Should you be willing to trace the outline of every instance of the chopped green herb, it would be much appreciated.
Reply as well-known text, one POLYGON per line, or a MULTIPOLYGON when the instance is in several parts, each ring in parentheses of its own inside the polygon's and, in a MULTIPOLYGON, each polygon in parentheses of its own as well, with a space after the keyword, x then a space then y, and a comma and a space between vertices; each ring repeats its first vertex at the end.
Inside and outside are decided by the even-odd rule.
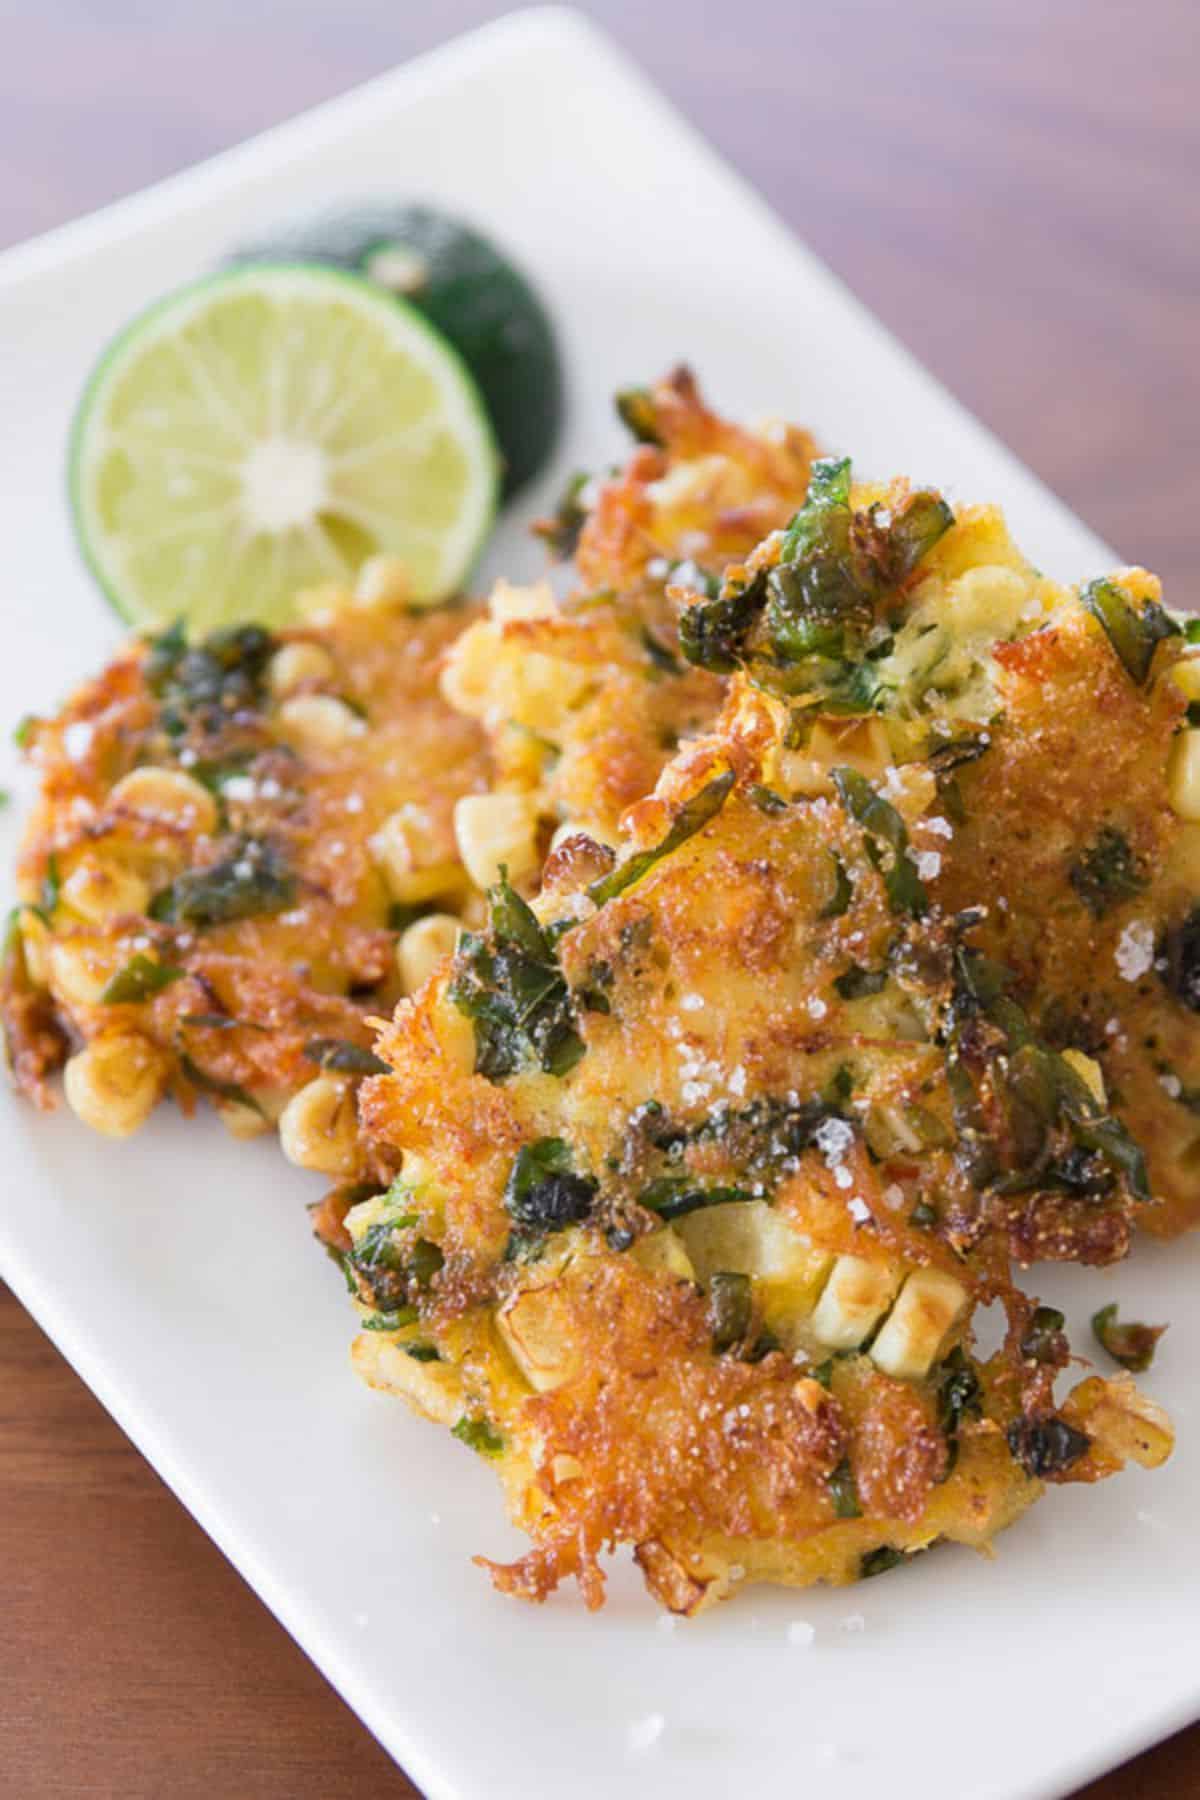
POLYGON ((180 1067, 187 1079, 196 1087, 230 1103, 245 1107, 264 1117, 263 1109, 255 1098, 242 1086, 213 1076, 200 1068, 186 1052, 180 1051, 180 1067))
POLYGON ((875 618, 876 602, 906 580, 954 519, 939 495, 926 491, 910 494, 894 513, 879 504, 857 513, 851 507, 851 466, 848 459, 822 459, 813 465, 807 499, 786 530, 777 566, 750 578, 734 575, 715 600, 705 600, 686 610, 681 621, 681 646, 688 659, 720 672, 745 664, 759 684, 781 693, 818 692, 824 710, 851 714, 872 711, 882 686, 873 662, 892 647, 875 618))
POLYGON ((247 625, 216 631, 195 646, 190 646, 181 620, 151 642, 142 668, 146 684, 162 703, 168 730, 174 721, 177 730, 195 719, 206 728, 216 726, 236 713, 257 710, 265 697, 266 666, 276 645, 271 635, 259 626, 247 625))
POLYGON ((847 1001, 879 993, 887 984, 887 970, 869 970, 857 964, 853 964, 832 983, 839 995, 847 1001))
POLYGON ((1139 686, 1144 685, 1150 672, 1157 643, 1179 634, 1180 626, 1157 601, 1148 600, 1139 611, 1129 595, 1112 579, 1099 579, 1088 584, 1080 594, 1081 603, 1101 624, 1113 649, 1131 679, 1139 686))
POLYGON ((349 1041, 332 1038, 316 1038, 303 1045, 303 1056, 323 1069, 332 1072, 359 1075, 375 1075, 391 1073, 390 1065, 372 1052, 349 1041))
POLYGON ((439 1352, 435 1346, 424 1342, 410 1341, 403 1344, 399 1347, 415 1361, 422 1363, 436 1362, 441 1360, 439 1352))
POLYGON ((757 1196, 749 1190, 738 1186, 715 1186, 707 1188, 697 1184, 694 1178, 686 1175, 658 1177, 637 1195, 639 1204, 667 1222, 708 1207, 753 1200, 757 1196))
POLYGON ((1113 908, 1134 897, 1147 886, 1146 879, 1124 834, 1114 828, 1105 826, 1099 833, 1095 841, 1072 865, 1069 871, 1070 885, 1094 917, 1102 917, 1113 908))
POLYGON ((452 1435, 478 1453, 488 1457, 498 1456, 504 1449, 503 1438, 495 1432, 487 1420, 463 1415, 452 1429, 452 1435))
POLYGON ((396 1331, 416 1322, 418 1316, 417 1309, 411 1306, 403 1306, 393 1310, 377 1312, 363 1318, 361 1322, 364 1330, 380 1332, 396 1331))
POLYGON ((746 799, 760 811, 769 816, 775 816, 785 813, 788 809, 788 803, 784 798, 769 787, 759 784, 752 784, 746 788, 746 799))
POLYGON ((1102 1108, 1085 1082, 1060 1053, 1037 1041, 1025 1011, 1006 993, 1006 971, 979 954, 960 947, 955 951, 955 988, 951 1040, 947 1048, 946 1067, 959 1135, 959 1157, 977 1188, 996 1183, 999 1191, 1011 1194, 1055 1189, 1102 1197, 1111 1187, 1110 1175, 1124 1182, 1133 1201, 1148 1201, 1151 1195, 1143 1153, 1122 1124, 1102 1108), (1001 1030, 1007 1041, 1003 1074, 1008 1103, 1008 1169, 1002 1169, 993 1144, 987 1139, 975 1087, 956 1047, 959 1035, 979 1013, 1001 1030), (1063 1129, 1069 1134, 1074 1148, 1064 1156, 1055 1150, 1054 1133, 1063 1129))
POLYGON ((1046 1306, 1038 1306, 1035 1310, 1021 1341, 1021 1355, 1025 1358, 1037 1362, 1057 1362, 1061 1360, 1066 1347, 1063 1336, 1065 1321, 1063 1313, 1057 1309, 1046 1306))
POLYGON ((38 908, 47 919, 53 914, 59 903, 62 883, 57 853, 51 852, 47 858, 46 869, 41 886, 38 908))
POLYGON ((36 715, 29 713, 23 715, 14 728, 12 736, 14 745, 19 749, 24 750, 30 746, 37 727, 40 722, 36 715))
POLYGON ((919 1201, 909 1216, 909 1223, 917 1229, 926 1230, 935 1229, 939 1223, 939 1214, 936 1208, 926 1201, 919 1201))
POLYGON ((1020 1417, 1009 1426, 1006 1434, 1009 1447, 1014 1458, 1033 1479, 1041 1479, 1064 1471, 1084 1456, 1090 1447, 1090 1439, 1059 1416, 1049 1415, 1038 1418, 1020 1417))
POLYGON ((1191 1011, 1200 1013, 1200 904, 1196 904, 1184 920, 1168 929, 1156 959, 1162 981, 1172 995, 1191 1011))
POLYGON ((821 919, 830 919, 843 916, 849 907, 853 897, 853 885, 840 856, 835 852, 826 852, 834 866, 835 885, 833 894, 830 900, 817 916, 821 919))
POLYGON ((766 593, 766 574, 761 569, 750 581, 735 575, 725 581, 716 597, 705 597, 686 609, 680 619, 680 649, 689 662, 715 673, 730 673, 741 665, 745 651, 746 639, 761 611, 766 593))
POLYGON ((923 918, 928 909, 927 896, 910 855, 908 832, 901 815, 880 795, 860 772, 850 767, 838 767, 830 772, 845 809, 862 829, 869 858, 882 877, 892 910, 923 918))
POLYGON ((655 405, 652 393, 647 388, 629 388, 618 392, 615 397, 615 408, 621 421, 638 442, 659 445, 662 441, 658 425, 655 405))
POLYGON ((487 938, 465 931, 459 941, 449 993, 452 1002, 473 1021, 476 1045, 476 1071, 494 1082, 506 1078, 532 1057, 547 1072, 561 1077, 570 1071, 584 1054, 584 1043, 577 1030, 570 992, 558 963, 554 942, 525 902, 503 878, 489 893, 490 928, 487 938))
POLYGON ((722 808, 736 781, 736 771, 727 770, 710 781, 681 807, 664 839, 654 848, 636 853, 588 888, 587 894, 597 907, 601 907, 643 878, 655 864, 672 853, 710 822, 722 808))
POLYGON ((269 1028, 255 1022, 220 1013, 195 1013, 181 1015, 179 1022, 183 1025, 201 1028, 230 1030, 239 1028, 265 1033, 269 1028))
POLYGON ((276 848, 263 840, 240 838, 218 863, 184 872, 152 899, 149 916, 161 921, 207 926, 285 910, 295 900, 296 882, 276 848))
POLYGON ((186 971, 180 967, 156 961, 141 953, 136 953, 126 965, 112 977, 99 996, 100 1004, 135 1004, 143 1002, 186 975, 186 971))
POLYGON ((1096 1312, 1091 1321, 1093 1333, 1110 1356, 1129 1371, 1139 1373, 1149 1369, 1153 1361, 1158 1342, 1166 1330, 1167 1326, 1150 1326, 1136 1322, 1118 1323, 1118 1303, 1111 1303, 1096 1312))
POLYGON ((859 1574, 860 1579, 870 1579, 893 1569, 905 1562, 906 1558, 904 1553, 890 1546, 884 1545, 863 1555, 860 1563, 859 1574))
POLYGON ((861 1517, 862 1511, 852 1470, 848 1459, 844 1459, 827 1478, 827 1484, 837 1518, 850 1519, 861 1517))
POLYGON ((956 1346, 943 1360, 940 1366, 937 1389, 939 1424, 948 1445, 947 1475, 953 1471, 958 1459, 960 1428, 965 1418, 981 1418, 983 1409, 982 1390, 977 1374, 960 1346, 956 1346))
POLYGON ((750 1334, 753 1309, 751 1279, 744 1273, 717 1271, 710 1277, 707 1306, 708 1320, 714 1354, 724 1354, 743 1344, 750 1334))
POLYGON ((535 521, 532 531, 546 546, 551 556, 558 561, 565 561, 574 556, 588 514, 581 497, 589 482, 588 473, 578 470, 569 478, 551 516, 535 521))
POLYGON ((1200 617, 1191 616, 1184 621, 1177 621, 1181 626, 1185 640, 1190 645, 1200 644, 1200 617))
POLYGON ((581 1176, 574 1171, 570 1149, 563 1139, 543 1138, 522 1147, 513 1164, 504 1192, 504 1204, 517 1225, 527 1231, 548 1232, 561 1230, 589 1217, 600 1185, 593 1178, 581 1176))

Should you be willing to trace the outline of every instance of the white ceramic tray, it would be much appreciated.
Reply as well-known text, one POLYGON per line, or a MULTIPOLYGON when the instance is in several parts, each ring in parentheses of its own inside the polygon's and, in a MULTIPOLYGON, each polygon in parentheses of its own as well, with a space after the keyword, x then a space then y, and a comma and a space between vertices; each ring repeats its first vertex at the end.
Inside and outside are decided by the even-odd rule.
MULTIPOLYGON (((1165 1472, 1055 1493, 985 1561, 956 1550, 859 1590, 793 1595, 755 1591, 693 1625, 667 1629, 625 1567, 615 1573, 608 1610, 592 1618, 569 1592, 537 1611, 497 1597, 469 1555, 514 1551, 489 1472, 458 1444, 357 1384, 348 1368, 349 1319, 339 1282, 309 1240, 303 1206, 321 1187, 286 1167, 269 1142, 244 1147, 164 1113, 142 1137, 117 1147, 0 1097, 0 1262, 7 1279, 167 1481, 431 1800, 807 1793, 847 1800, 1005 1800, 1058 1795, 1198 1712, 1200 1422, 1188 1369, 1196 1344, 1197 1247, 1142 1252, 1115 1278, 1058 1273, 1041 1284, 1079 1318, 1117 1287, 1130 1315, 1174 1321, 1150 1385, 1175 1411, 1183 1446, 1165 1472), (810 1649, 788 1640, 796 1619, 816 1627, 810 1649)), ((961 496, 1002 500, 1028 552, 1055 575, 1090 576, 1111 561, 1104 547, 904 353, 592 27, 568 12, 521 13, 157 188, 0 258, 0 538, 4 554, 0 719, 51 703, 113 647, 119 633, 74 555, 63 493, 64 431, 83 377, 105 338, 153 295, 207 267, 231 242, 307 205, 375 194, 422 196, 469 215, 530 267, 560 320, 571 377, 571 420, 559 467, 523 511, 536 512, 565 470, 616 454, 610 391, 688 358, 724 409, 798 417, 877 475, 903 470, 961 496)), ((537 554, 510 519, 488 554, 489 569, 534 569, 537 554)), ((11 851, 21 808, 8 808, 2 852, 11 851)))

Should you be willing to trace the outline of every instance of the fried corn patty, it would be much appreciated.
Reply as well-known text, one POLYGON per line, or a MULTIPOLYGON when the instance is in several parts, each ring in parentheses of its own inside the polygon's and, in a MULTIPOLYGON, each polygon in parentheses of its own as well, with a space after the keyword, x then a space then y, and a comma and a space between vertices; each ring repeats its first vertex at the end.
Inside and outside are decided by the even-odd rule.
POLYGON ((376 1046, 392 1071, 364 1087, 363 1124, 403 1172, 388 1191, 330 1201, 321 1228, 343 1250, 365 1324, 354 1353, 361 1370, 493 1457, 533 1551, 494 1576, 504 1588, 537 1599, 570 1573, 597 1604, 601 1548, 631 1542, 650 1587, 667 1605, 690 1613, 744 1580, 854 1580, 945 1537, 983 1547, 1051 1481, 1097 1480, 1132 1456, 1152 1466, 1170 1452, 1169 1424, 1127 1379, 1089 1378, 1056 1405, 1052 1380, 1069 1358, 1060 1317, 1013 1286, 1011 1259, 1115 1260, 1151 1190, 1145 1158, 1111 1103, 1096 1059, 1048 1039, 1016 972, 991 955, 987 905, 940 900, 968 800, 957 777, 996 750, 999 645, 1031 646, 1061 631, 1082 605, 1024 564, 990 510, 954 518, 939 496, 906 487, 852 491, 845 465, 825 465, 799 518, 683 612, 681 642, 734 681, 718 731, 681 753, 630 816, 622 855, 580 833, 557 846, 533 909, 506 883, 492 891, 489 922, 397 1017, 376 1046), (997 1299, 1009 1318, 1004 1347, 984 1362, 973 1352, 974 1309, 997 1299))
MULTIPOLYGON (((1159 583, 1142 569, 1127 569, 1070 591, 1043 578, 1017 550, 995 508, 966 507, 957 519, 936 493, 851 489, 848 463, 819 463, 810 499, 787 533, 766 542, 715 598, 694 593, 681 621, 684 651, 704 668, 738 672, 738 682, 774 702, 779 732, 797 746, 784 781, 819 788, 832 759, 846 757, 883 785, 923 779, 938 791, 917 851, 931 899, 947 913, 977 910, 976 940, 1050 1045, 1096 1064, 1150 1167, 1137 1221, 1153 1232, 1171 1236, 1200 1217, 1200 662, 1195 630, 1163 609, 1159 583)), ((1052 1252, 1043 1208, 1024 1248, 1024 1261, 1052 1252)))
POLYGON ((728 562, 746 556, 764 534, 786 523, 805 497, 814 450, 811 438, 797 427, 767 424, 755 432, 727 422, 708 410, 689 371, 679 369, 649 390, 619 396, 619 410, 642 444, 621 471, 580 491, 575 485, 559 519, 544 522, 544 532, 560 551, 575 553, 577 587, 561 605, 548 584, 520 590, 502 582, 490 600, 489 617, 464 633, 449 655, 443 689, 456 709, 482 722, 492 747, 496 785, 525 831, 519 844, 514 833, 507 862, 514 881, 535 874, 547 832, 581 827, 602 841, 615 842, 622 812, 647 794, 680 742, 710 725, 721 703, 723 681, 688 664, 678 652, 677 613, 667 589, 681 577, 715 585, 728 562))
POLYGON ((176 630, 151 643, 134 643, 53 718, 31 721, 23 732, 43 785, 20 858, 19 905, 10 928, 3 988, 3 1017, 17 1082, 42 1105, 50 1102, 49 1075, 64 1062, 66 1100, 87 1124, 113 1137, 133 1132, 165 1093, 187 1106, 202 1093, 236 1133, 250 1134, 279 1119, 284 1149, 294 1161, 333 1174, 353 1172, 360 1156, 354 1097, 360 1075, 374 1066, 366 1015, 388 1009, 454 941, 458 914, 471 892, 454 835, 455 802, 485 785, 487 766, 480 731, 441 700, 436 675, 444 649, 473 617, 469 609, 412 615, 394 607, 357 605, 333 593, 316 595, 310 624, 275 637, 249 626, 189 646, 176 630))

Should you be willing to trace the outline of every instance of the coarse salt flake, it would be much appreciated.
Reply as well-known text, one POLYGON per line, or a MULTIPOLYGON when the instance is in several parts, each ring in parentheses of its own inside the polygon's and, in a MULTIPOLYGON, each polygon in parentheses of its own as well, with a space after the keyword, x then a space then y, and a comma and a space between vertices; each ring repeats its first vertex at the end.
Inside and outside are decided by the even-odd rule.
POLYGON ((1114 958, 1118 972, 1125 982, 1134 983, 1150 971, 1154 962, 1154 933, 1152 927, 1147 921, 1132 921, 1123 929, 1114 954, 1114 958))
POLYGON ((905 1194, 903 1188, 897 1183, 890 1183, 883 1191, 883 1198, 886 1205, 893 1211, 899 1210, 905 1203, 905 1194))
POLYGON ((823 1121, 814 1134, 814 1143, 831 1166, 843 1160, 851 1148, 854 1138, 853 1128, 843 1120, 831 1117, 823 1121))
POLYGON ((848 1203, 848 1210, 852 1219, 858 1224, 866 1223, 871 1217, 870 1209, 860 1196, 854 1195, 848 1203))
POLYGON ((63 747, 68 758, 75 763, 82 762, 90 752, 94 735, 94 727, 89 721, 74 721, 65 728, 63 735, 63 747))
POLYGON ((915 861, 918 876, 924 881, 935 879, 940 872, 942 860, 940 853, 932 850, 918 852, 915 861))
POLYGON ((819 1020, 825 1017, 828 1011, 827 1003, 818 996, 814 995, 807 1000, 807 1010, 812 1019, 819 1020))
POLYGON ((852 1185, 853 1178, 849 1169, 842 1164, 837 1164, 833 1169, 835 1183, 839 1189, 845 1190, 852 1185))

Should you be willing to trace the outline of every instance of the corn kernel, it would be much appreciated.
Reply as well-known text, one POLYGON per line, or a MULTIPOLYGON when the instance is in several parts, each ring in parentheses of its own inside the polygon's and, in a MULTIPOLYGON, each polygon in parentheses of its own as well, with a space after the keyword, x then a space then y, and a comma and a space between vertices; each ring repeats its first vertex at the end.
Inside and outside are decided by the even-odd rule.
POLYGON ((384 877, 392 897, 403 904, 421 904, 437 895, 452 891, 463 883, 462 869, 450 854, 425 809, 414 802, 407 802, 388 817, 373 835, 368 846, 372 857, 384 877))
POLYGON ((330 680, 335 670, 334 659, 323 646, 309 641, 298 640, 283 645, 272 657, 267 668, 267 683, 270 694, 275 700, 282 700, 301 688, 330 680))
POLYGON ((1170 804, 1180 818, 1190 823, 1200 822, 1200 730, 1186 730, 1177 736, 1172 746, 1167 771, 1167 782, 1170 804))
POLYGON ((126 1031, 102 1033, 65 1064, 64 1091, 69 1106, 81 1121, 102 1135, 121 1139, 135 1133, 152 1111, 165 1088, 170 1062, 168 1054, 143 1035, 126 1031))
POLYGON ((284 1108, 279 1120, 280 1145, 286 1158, 296 1166, 329 1175, 348 1176, 356 1172, 359 1160, 356 1105, 351 1085, 324 1073, 308 1083, 295 1094, 284 1108))
POLYGON ((332 695, 318 694, 298 694, 283 701, 278 710, 278 721, 286 735, 306 749, 322 752, 337 751, 365 733, 365 722, 341 700, 332 695))
POLYGON ((464 796, 455 804, 454 827, 460 856, 470 878, 481 890, 490 887, 499 879, 502 864, 507 870, 509 879, 515 881, 535 871, 538 865, 535 810, 528 796, 520 794, 494 793, 464 796))
POLYGON ((62 884, 61 899, 72 911, 92 924, 103 925, 115 918, 146 913, 151 897, 149 884, 143 877, 114 859, 96 854, 83 854, 62 884))
POLYGON ((497 582, 488 600, 489 615, 497 624, 513 621, 551 618, 557 614, 558 607, 549 584, 544 582, 528 587, 515 586, 502 579, 497 582))
POLYGON ((811 1320, 811 1327, 818 1341, 831 1349, 853 1349, 858 1347, 890 1304, 899 1286, 900 1272, 890 1264, 868 1261, 848 1253, 838 1257, 811 1320))
POLYGON ((407 1354, 402 1345, 387 1334, 364 1331, 355 1339, 351 1353, 356 1372, 372 1387, 402 1397, 419 1414, 437 1423, 452 1427, 464 1411, 464 1390, 461 1376, 451 1364, 444 1361, 422 1362, 407 1354))
POLYGON ((442 696, 452 708, 467 717, 484 719, 489 710, 492 679, 499 647, 499 635, 496 625, 480 621, 464 631, 447 652, 440 678, 442 696))
POLYGON ((114 785, 109 796, 110 805, 120 811, 126 811, 208 835, 215 831, 218 823, 218 808, 213 796, 200 782, 182 772, 148 766, 133 770, 114 785))
POLYGON ((456 947, 460 926, 459 920, 449 913, 439 912, 430 914, 416 921, 403 932, 397 944, 397 963, 404 992, 411 995, 422 987, 431 973, 456 947))
POLYGON ((401 559, 380 553, 369 558, 360 567, 354 590, 355 607, 366 609, 383 608, 409 603, 421 604, 413 595, 411 578, 407 567, 401 559))
POLYGON ((550 1283, 518 1292, 503 1304, 496 1316, 497 1329, 518 1368, 535 1392, 546 1392, 564 1384, 579 1370, 580 1354, 574 1340, 570 1310, 550 1283))
POLYGON ((890 1315, 871 1347, 870 1355, 875 1364, 886 1373, 901 1379, 919 1379, 925 1375, 939 1354, 946 1335, 965 1310, 968 1296, 961 1284, 951 1276, 939 1270, 924 1267, 909 1277, 890 1315))
POLYGON ((48 983, 56 997, 68 1006, 87 1008, 99 1004, 101 995, 114 972, 111 955, 86 939, 62 938, 51 943, 47 949, 48 983))

